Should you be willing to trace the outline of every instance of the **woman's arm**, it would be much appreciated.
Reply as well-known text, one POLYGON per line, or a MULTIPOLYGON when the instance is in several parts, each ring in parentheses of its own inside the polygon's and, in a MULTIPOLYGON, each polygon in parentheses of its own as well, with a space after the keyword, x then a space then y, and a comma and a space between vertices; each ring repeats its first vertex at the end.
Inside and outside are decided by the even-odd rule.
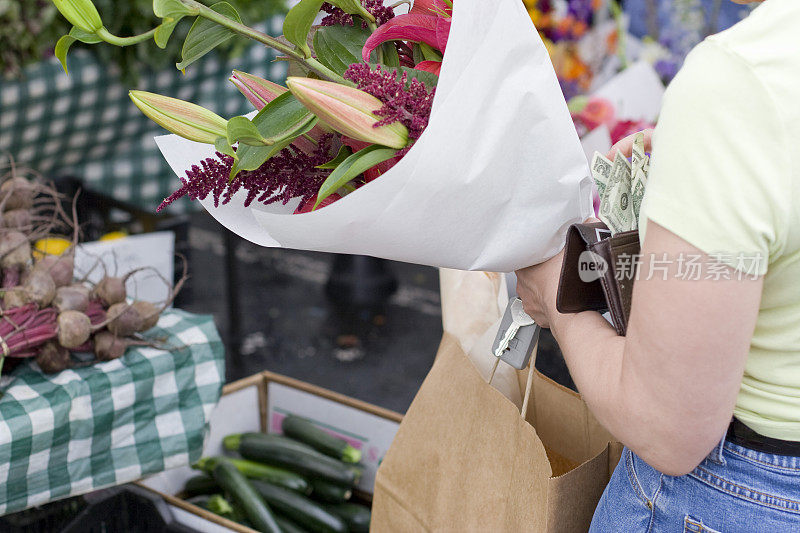
POLYGON ((557 339, 578 389, 596 417, 613 435, 657 469, 669 475, 680 475, 690 472, 721 439, 730 420, 738 393, 760 302, 762 279, 740 279, 739 272, 723 264, 708 268, 712 258, 652 221, 649 222, 634 292, 627 337, 619 337, 599 313, 559 314, 555 308, 555 298, 562 256, 518 272, 518 291, 528 313, 543 326, 549 326, 557 339), (698 255, 703 266, 701 280, 681 279, 678 275, 680 261, 698 255), (710 274, 724 279, 705 279, 710 274))

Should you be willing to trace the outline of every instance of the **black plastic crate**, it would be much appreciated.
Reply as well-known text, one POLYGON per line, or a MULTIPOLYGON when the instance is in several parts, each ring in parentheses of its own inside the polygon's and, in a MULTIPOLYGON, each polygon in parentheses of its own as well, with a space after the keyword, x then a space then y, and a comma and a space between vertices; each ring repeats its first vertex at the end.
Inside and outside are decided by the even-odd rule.
POLYGON ((159 496, 142 488, 132 485, 125 485, 55 502, 9 515, 0 518, 0 531, 5 533, 200 533, 199 531, 179 523, 175 519, 167 503, 159 496))

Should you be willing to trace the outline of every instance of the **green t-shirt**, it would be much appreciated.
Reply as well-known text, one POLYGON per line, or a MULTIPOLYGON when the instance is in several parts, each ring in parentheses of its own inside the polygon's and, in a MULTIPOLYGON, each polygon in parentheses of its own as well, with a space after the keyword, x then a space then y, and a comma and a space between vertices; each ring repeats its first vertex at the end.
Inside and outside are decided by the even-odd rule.
POLYGON ((661 116, 654 136, 653 159, 639 221, 643 241, 647 218, 661 225, 704 252, 740 271, 753 270, 764 277, 762 298, 734 416, 763 435, 800 442, 800 0, 768 0, 741 23, 698 44, 666 92, 661 116), (742 255, 752 260, 742 262, 742 255))

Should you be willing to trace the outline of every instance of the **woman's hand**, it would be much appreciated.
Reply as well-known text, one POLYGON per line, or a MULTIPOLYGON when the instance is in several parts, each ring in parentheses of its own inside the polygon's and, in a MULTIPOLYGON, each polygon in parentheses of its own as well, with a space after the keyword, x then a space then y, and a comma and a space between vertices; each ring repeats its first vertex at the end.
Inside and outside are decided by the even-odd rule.
POLYGON ((654 130, 652 129, 647 129, 640 132, 634 133, 622 139, 612 146, 611 150, 606 155, 606 157, 613 160, 618 150, 620 151, 624 157, 632 157, 632 148, 635 137, 638 133, 644 133, 644 146, 646 152, 652 152, 652 138, 654 130))
POLYGON ((555 303, 564 251, 562 250, 559 254, 541 264, 525 268, 517 271, 517 294, 522 301, 525 312, 539 325, 546 328, 550 327, 554 316, 558 314, 555 303))

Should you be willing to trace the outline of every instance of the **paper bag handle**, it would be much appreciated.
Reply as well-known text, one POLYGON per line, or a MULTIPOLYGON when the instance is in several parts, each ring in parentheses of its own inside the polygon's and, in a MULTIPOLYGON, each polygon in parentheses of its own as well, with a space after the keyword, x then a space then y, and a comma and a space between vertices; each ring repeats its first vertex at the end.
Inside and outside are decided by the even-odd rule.
MULTIPOLYGON (((532 351, 528 368, 529 369, 526 384, 526 389, 523 398, 523 403, 519 414, 525 419, 532 389, 533 378, 535 370, 535 361, 537 356, 539 340, 537 340, 532 351)), ((496 371, 501 360, 499 357, 495 357, 495 361, 487 379, 487 384, 491 385, 496 371)))

